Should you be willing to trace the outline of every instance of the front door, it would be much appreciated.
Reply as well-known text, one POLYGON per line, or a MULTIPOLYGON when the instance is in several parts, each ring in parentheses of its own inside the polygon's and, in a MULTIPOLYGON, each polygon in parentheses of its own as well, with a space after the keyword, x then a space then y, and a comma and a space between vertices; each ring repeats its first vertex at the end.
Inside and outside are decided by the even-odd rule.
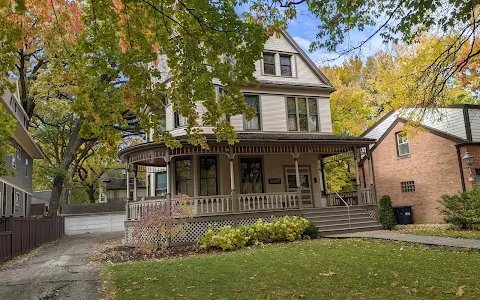
MULTIPOLYGON (((299 167, 300 183, 302 198, 302 203, 303 207, 313 207, 313 196, 312 189, 310 167, 299 167)), ((285 167, 285 172, 286 192, 296 192, 296 172, 295 167, 290 167, 285 167)))

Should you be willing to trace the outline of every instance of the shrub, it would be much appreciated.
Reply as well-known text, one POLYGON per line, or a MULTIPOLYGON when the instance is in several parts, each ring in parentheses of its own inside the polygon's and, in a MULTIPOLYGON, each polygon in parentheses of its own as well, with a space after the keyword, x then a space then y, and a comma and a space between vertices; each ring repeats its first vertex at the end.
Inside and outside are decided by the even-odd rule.
POLYGON ((441 213, 443 214, 445 222, 457 226, 462 229, 478 229, 480 226, 480 190, 476 188, 472 190, 451 196, 447 195, 443 195, 440 202, 443 206, 441 213))
POLYGON ((179 194, 174 196, 170 202, 170 210, 168 211, 162 210, 161 208, 155 207, 148 210, 144 213, 139 221, 133 227, 132 235, 136 247, 142 252, 148 253, 157 251, 168 246, 168 240, 176 236, 180 236, 184 235, 187 224, 186 218, 192 218, 192 209, 187 195, 179 194))
POLYGON ((226 250, 230 250, 239 249, 247 246, 258 245, 263 243, 267 243, 287 241, 293 241, 301 239, 303 233, 310 223, 304 218, 286 216, 281 218, 274 218, 271 223, 266 223, 260 218, 256 223, 252 225, 234 227, 230 226, 225 226, 219 229, 209 229, 204 235, 199 238, 198 243, 200 247, 204 249, 215 248, 226 250))
POLYGON ((302 235, 302 237, 306 238, 307 237, 311 239, 316 239, 318 236, 318 228, 313 224, 309 222, 308 226, 304 231, 302 235))
POLYGON ((382 225, 384 229, 386 229, 390 230, 394 227, 396 223, 394 214, 392 206, 392 202, 390 196, 386 195, 385 195, 380 198, 379 212, 379 216, 380 222, 382 225))

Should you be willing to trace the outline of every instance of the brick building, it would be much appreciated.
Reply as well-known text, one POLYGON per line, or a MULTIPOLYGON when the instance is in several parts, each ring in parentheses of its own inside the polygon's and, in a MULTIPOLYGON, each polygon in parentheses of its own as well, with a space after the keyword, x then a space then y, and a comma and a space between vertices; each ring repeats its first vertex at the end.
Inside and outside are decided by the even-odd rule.
MULTIPOLYGON (((441 196, 447 194, 453 194, 471 189, 480 183, 480 105, 452 105, 447 108, 419 110, 411 109, 388 113, 361 136, 376 139, 376 144, 371 147, 375 176, 376 190, 377 196, 390 195, 394 205, 412 205, 413 219, 415 223, 442 222, 442 216, 439 211, 441 196), (413 130, 405 130, 407 121, 416 118, 420 126, 413 130), (473 158, 473 164, 469 167, 463 158, 467 151, 473 158)), ((363 178, 368 178, 368 168, 362 168, 361 175, 363 185, 363 178)))

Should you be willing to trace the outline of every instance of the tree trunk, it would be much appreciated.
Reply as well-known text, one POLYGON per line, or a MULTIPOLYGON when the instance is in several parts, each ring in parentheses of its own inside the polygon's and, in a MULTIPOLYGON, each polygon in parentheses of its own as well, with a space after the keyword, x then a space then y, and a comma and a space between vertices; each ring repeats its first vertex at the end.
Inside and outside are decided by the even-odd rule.
POLYGON ((53 181, 52 192, 50 199, 49 206, 49 216, 56 216, 60 203, 60 199, 66 176, 66 175, 71 164, 74 160, 78 149, 84 142, 80 135, 80 130, 82 126, 84 118, 77 119, 77 121, 68 142, 66 150, 62 158, 60 168, 55 176, 53 181))
POLYGON ((89 202, 91 203, 95 203, 96 201, 95 186, 93 185, 89 185, 88 188, 89 202))

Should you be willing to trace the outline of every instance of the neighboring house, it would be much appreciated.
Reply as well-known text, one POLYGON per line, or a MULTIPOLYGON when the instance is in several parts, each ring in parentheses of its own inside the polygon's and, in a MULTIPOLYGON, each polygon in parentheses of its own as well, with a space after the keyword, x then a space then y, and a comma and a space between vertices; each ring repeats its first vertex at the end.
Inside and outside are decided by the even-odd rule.
MULTIPOLYGON (((439 208, 442 195, 453 194, 471 189, 475 186, 480 184, 480 105, 452 105, 446 108, 419 110, 405 109, 398 112, 391 112, 386 115, 364 133, 363 137, 375 139, 376 143, 372 148, 375 176, 376 190, 378 197, 387 194, 391 196, 394 205, 412 205, 414 222, 441 222, 442 218, 439 208), (407 136, 404 130, 407 120, 413 119, 419 123, 419 128, 413 135, 407 136), (473 157, 473 163, 470 168, 463 158, 467 152, 473 157)), ((364 168, 363 177, 368 177, 368 168, 364 168)))
POLYGON ((30 205, 30 214, 31 216, 38 215, 44 215, 48 213, 49 205, 51 194, 51 190, 36 190, 38 191, 33 191, 32 199, 30 205))
MULTIPOLYGON (((371 187, 360 189, 349 200, 351 214, 337 195, 327 195, 324 158, 333 155, 351 155, 373 143, 371 139, 333 135, 330 108, 330 94, 335 90, 328 80, 288 34, 283 32, 279 37, 271 37, 266 43, 262 60, 256 62, 255 75, 260 85, 247 85, 243 90, 246 102, 256 109, 257 115, 248 121, 244 115, 229 116, 231 123, 237 132, 238 143, 232 146, 225 142, 217 142, 211 127, 202 126, 210 149, 204 149, 188 144, 185 129, 185 119, 173 111, 172 103, 166 103, 166 129, 183 144, 181 148, 170 149, 162 143, 148 142, 121 150, 119 156, 131 171, 144 166, 166 168, 166 196, 153 197, 147 201, 130 202, 127 216, 130 221, 126 222, 128 240, 129 229, 148 207, 157 206, 168 210, 169 200, 176 194, 187 194, 192 204, 195 226, 189 227, 190 232, 177 242, 191 242, 213 222, 219 225, 244 224, 254 222, 260 217, 270 221, 272 215, 303 215, 317 224, 323 233, 365 229, 377 229, 375 195, 371 187)), ((221 82, 214 80, 217 95, 222 92, 221 82)), ((199 101, 196 107, 201 116, 205 109, 199 101)), ((169 73, 167 67, 160 65, 160 71, 169 73)), ((161 76, 168 79, 168 74, 161 76)))
POLYGON ((165 168, 146 167, 148 168, 143 168, 143 172, 146 174, 145 178, 137 178, 135 186, 133 178, 135 177, 132 171, 128 179, 130 183, 127 194, 127 178, 125 170, 112 170, 106 173, 109 174, 104 175, 102 179, 106 187, 101 187, 99 195, 99 201, 100 203, 112 201, 128 199, 133 201, 138 199, 134 199, 135 195, 140 199, 148 199, 149 197, 160 196, 165 196, 166 190, 166 173, 165 168))
POLYGON ((13 174, 8 176, 0 177, 0 216, 10 216, 25 217, 29 216, 29 210, 32 194, 32 183, 33 159, 43 159, 44 155, 38 146, 32 138, 28 131, 28 125, 30 121, 19 100, 20 98, 18 92, 13 94, 6 90, 1 98, 1 105, 16 118, 17 122, 13 137, 11 140, 12 145, 15 149, 14 156, 7 156, 7 165, 12 168, 13 174))

